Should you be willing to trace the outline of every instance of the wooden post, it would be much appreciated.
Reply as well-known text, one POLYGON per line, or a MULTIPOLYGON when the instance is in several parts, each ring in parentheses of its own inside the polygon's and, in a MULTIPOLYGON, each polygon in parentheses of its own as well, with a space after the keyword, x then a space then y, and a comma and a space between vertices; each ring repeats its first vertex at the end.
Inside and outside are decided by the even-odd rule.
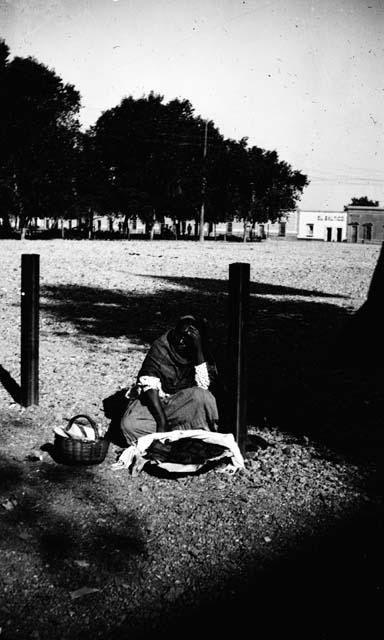
POLYGON ((229 331, 228 335, 229 343, 229 383, 230 395, 229 400, 230 404, 229 408, 230 428, 242 453, 245 452, 247 436, 247 352, 249 297, 250 263, 231 263, 229 267, 229 331))
POLYGON ((36 254, 22 254, 21 273, 21 402, 23 406, 37 405, 39 402, 39 381, 38 377, 39 367, 39 260, 40 256, 36 254))

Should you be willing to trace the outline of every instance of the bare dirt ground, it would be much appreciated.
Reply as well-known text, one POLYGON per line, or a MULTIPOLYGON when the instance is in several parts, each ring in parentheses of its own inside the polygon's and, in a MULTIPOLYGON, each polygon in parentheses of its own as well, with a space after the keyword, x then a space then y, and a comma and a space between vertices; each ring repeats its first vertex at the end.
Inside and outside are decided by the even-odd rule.
MULTIPOLYGON (((340 344, 349 315, 364 303, 380 247, 269 240, 258 244, 122 241, 4 241, 0 243, 1 278, 0 287, 0 445, 0 638, 86 638, 231 637, 236 634, 275 638, 283 636, 314 638, 372 637, 382 600, 382 491, 383 417, 382 370, 350 365, 340 344), (57 464, 42 446, 53 442, 53 428, 77 413, 88 413, 107 429, 102 400, 132 383, 149 344, 183 312, 201 313, 210 321, 212 346, 221 372, 226 372, 228 264, 241 261, 251 263, 249 374, 249 443, 245 470, 232 477, 213 471, 193 477, 159 478, 144 472, 136 478, 112 466, 122 448, 112 443, 104 463, 80 468, 57 464), (19 404, 20 296, 21 253, 41 254, 40 405, 23 409, 19 404), (255 435, 264 438, 265 447, 255 446, 255 435)), ((356 335, 346 351, 363 346, 374 353, 376 336, 356 335)))

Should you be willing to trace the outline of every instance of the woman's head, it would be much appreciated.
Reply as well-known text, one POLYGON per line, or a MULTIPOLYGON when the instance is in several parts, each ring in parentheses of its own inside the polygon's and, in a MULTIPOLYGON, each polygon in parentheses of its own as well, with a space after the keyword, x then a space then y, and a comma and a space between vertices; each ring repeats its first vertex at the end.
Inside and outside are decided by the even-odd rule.
POLYGON ((205 334, 205 322, 196 318, 194 315, 186 315, 180 317, 171 333, 171 337, 172 345, 179 354, 185 357, 189 356, 191 349, 191 341, 189 333, 190 328, 192 327, 198 330, 203 341, 205 334))

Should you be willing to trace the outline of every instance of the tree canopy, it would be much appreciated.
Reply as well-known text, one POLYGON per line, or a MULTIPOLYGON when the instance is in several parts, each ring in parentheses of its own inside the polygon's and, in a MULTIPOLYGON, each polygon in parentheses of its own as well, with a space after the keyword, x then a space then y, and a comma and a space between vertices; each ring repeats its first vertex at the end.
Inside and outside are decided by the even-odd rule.
POLYGON ((347 206, 359 206, 378 207, 379 205, 379 201, 375 201, 370 199, 366 196, 361 196, 363 197, 354 197, 352 198, 350 204, 347 206))
POLYGON ((200 116, 196 116, 190 101, 175 99, 165 104, 163 96, 152 94, 136 100, 132 97, 124 98, 119 105, 105 112, 88 134, 93 137, 96 152, 104 167, 104 183, 112 210, 129 215, 133 211, 145 220, 162 219, 166 215, 178 220, 197 218, 204 198, 207 220, 213 222, 237 217, 253 221, 275 220, 285 212, 294 208, 308 181, 306 176, 279 159, 276 151, 266 151, 257 147, 249 147, 246 138, 239 141, 224 138, 213 122, 206 123, 200 116), (204 152, 205 126, 207 130, 206 154, 204 152))
POLYGON ((1 81, 0 86, 1 121, 0 138, 0 167, 1 175, 0 196, 5 209, 20 216, 22 227, 33 216, 66 215, 74 207, 76 199, 76 174, 79 156, 79 127, 78 114, 80 106, 80 94, 72 85, 64 83, 56 73, 34 59, 16 57, 9 62, 9 51, 6 43, 0 42, 1 81))
POLYGON ((9 59, 9 50, 4 41, 0 41, 0 198, 3 211, 17 214, 24 225, 31 217, 87 215, 99 214, 124 215, 126 219, 139 216, 151 229, 155 220, 162 221, 166 215, 178 222, 197 218, 204 203, 206 221, 214 222, 239 218, 253 222, 278 219, 285 212, 294 209, 308 181, 306 176, 279 159, 277 152, 249 146, 246 138, 239 140, 226 139, 212 121, 206 121, 196 114, 189 100, 175 99, 165 103, 163 96, 151 93, 138 99, 127 96, 116 106, 104 112, 89 130, 82 134, 79 123, 80 94, 71 84, 67 84, 52 70, 30 57, 9 59))

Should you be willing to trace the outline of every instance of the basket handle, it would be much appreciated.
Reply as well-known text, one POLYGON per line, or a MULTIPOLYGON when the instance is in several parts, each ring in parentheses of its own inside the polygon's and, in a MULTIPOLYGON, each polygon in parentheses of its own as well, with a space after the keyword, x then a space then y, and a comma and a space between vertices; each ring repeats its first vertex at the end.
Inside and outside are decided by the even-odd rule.
MULTIPOLYGON (((79 418, 83 418, 87 419, 90 424, 90 425, 94 430, 96 439, 100 439, 100 435, 98 427, 95 421, 89 416, 85 414, 78 414, 70 419, 65 429, 66 432, 68 432, 72 426, 75 421, 79 418)), ((87 435, 83 426, 83 425, 79 424, 75 426, 78 426, 80 430, 84 437, 88 436, 87 435)))

